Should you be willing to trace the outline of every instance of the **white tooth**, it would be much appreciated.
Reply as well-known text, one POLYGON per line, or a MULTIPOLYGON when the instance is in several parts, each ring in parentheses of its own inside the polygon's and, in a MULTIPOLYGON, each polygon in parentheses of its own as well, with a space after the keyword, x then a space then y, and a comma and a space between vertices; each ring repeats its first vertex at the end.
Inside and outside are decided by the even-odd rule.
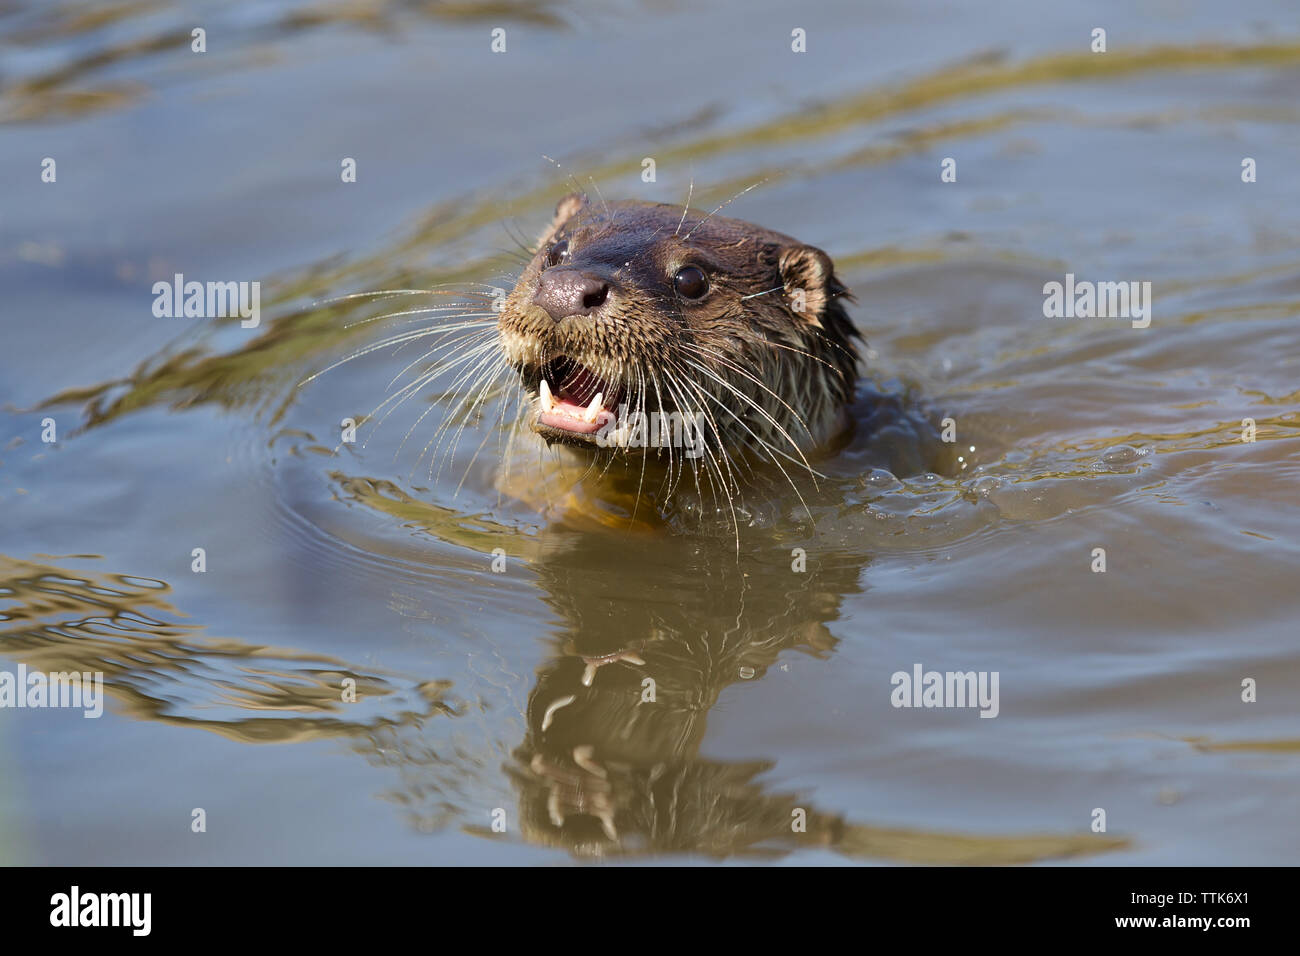
POLYGON ((594 423, 603 407, 603 393, 598 392, 586 410, 584 418, 587 423, 594 423))
POLYGON ((549 413, 553 408, 555 403, 548 383, 544 377, 540 380, 539 393, 542 411, 549 413))

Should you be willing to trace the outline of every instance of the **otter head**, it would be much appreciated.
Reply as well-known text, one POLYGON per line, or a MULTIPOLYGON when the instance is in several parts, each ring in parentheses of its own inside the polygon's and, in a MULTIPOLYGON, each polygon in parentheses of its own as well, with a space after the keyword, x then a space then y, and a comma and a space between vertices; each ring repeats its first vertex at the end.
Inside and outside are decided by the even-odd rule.
POLYGON ((559 202, 553 222, 499 313, 499 343, 532 399, 531 424, 549 442, 608 448, 627 454, 645 449, 686 458, 796 457, 830 437, 840 427, 856 381, 857 334, 841 303, 848 296, 825 252, 778 233, 722 216, 685 215, 680 207, 633 201, 592 203, 576 193, 559 202))

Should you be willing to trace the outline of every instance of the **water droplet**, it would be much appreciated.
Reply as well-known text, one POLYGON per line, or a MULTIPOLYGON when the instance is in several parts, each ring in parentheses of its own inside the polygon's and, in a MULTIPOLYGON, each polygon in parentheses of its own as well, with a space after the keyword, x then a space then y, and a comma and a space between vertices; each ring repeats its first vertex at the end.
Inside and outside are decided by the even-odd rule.
POLYGON ((1139 459, 1143 453, 1133 446, 1122 444, 1108 449, 1102 454, 1101 459, 1104 463, 1112 465, 1119 464, 1127 464, 1139 459))
POLYGON ((889 470, 876 468, 867 473, 862 480, 863 484, 874 489, 884 491, 895 489, 901 487, 901 483, 889 470))

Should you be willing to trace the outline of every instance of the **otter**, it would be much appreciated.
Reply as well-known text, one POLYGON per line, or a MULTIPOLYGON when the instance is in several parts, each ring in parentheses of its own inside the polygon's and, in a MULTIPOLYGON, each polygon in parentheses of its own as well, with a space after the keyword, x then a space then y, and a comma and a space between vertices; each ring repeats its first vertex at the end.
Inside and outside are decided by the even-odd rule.
POLYGON ((758 464, 812 470, 808 457, 846 431, 858 373, 860 335, 844 308, 851 297, 826 252, 780 233, 739 220, 643 201, 592 202, 577 192, 559 201, 552 221, 498 314, 498 345, 530 398, 531 428, 546 441, 596 455, 633 460, 644 472, 646 455, 662 460, 673 477, 699 464, 729 497, 758 464))

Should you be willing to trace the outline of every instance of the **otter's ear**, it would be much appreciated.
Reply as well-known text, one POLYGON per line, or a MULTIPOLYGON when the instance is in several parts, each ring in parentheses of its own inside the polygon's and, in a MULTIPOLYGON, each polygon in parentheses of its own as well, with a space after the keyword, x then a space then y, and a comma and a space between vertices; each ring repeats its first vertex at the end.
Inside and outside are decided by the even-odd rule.
POLYGON ((588 197, 584 193, 574 192, 565 196, 557 203, 553 225, 557 228, 588 204, 588 197))
POLYGON ((556 235, 566 222, 586 206, 588 202, 587 196, 579 191, 564 196, 557 204, 553 220, 540 239, 539 245, 545 245, 556 235))
POLYGON ((787 303, 795 313, 805 318, 810 324, 820 327, 828 306, 836 295, 845 293, 845 288, 834 275, 833 264, 829 256, 818 248, 806 245, 794 245, 779 249, 778 266, 784 286, 787 303))

